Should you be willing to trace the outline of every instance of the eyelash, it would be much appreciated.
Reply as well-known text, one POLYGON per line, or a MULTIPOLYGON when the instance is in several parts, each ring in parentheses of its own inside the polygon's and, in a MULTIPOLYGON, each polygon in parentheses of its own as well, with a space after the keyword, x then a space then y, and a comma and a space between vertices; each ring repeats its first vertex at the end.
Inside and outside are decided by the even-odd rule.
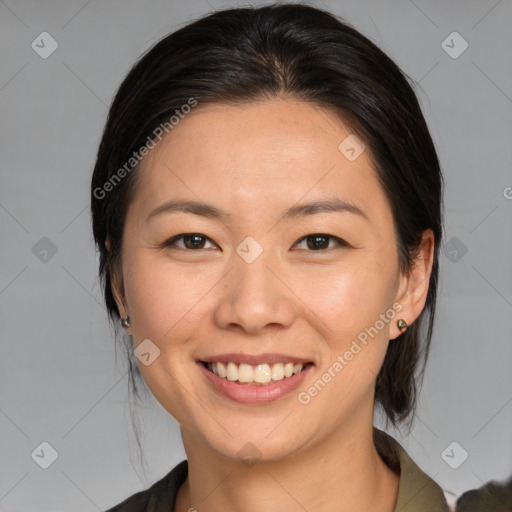
MULTIPOLYGON (((327 239, 332 239, 337 243, 339 247, 349 247, 350 245, 344 240, 340 238, 335 236, 322 233, 312 233, 301 238, 293 245, 296 245, 306 240, 311 237, 321 237, 327 239)), ((163 247, 171 248, 176 247, 175 242, 185 237, 189 237, 193 236, 205 239, 211 241, 211 239, 199 233, 185 233, 183 234, 177 235, 164 242, 163 247)), ((178 248, 185 251, 194 252, 206 249, 189 249, 185 247, 178 248)), ((306 252, 324 252, 329 250, 333 248, 327 249, 309 250, 306 252)))

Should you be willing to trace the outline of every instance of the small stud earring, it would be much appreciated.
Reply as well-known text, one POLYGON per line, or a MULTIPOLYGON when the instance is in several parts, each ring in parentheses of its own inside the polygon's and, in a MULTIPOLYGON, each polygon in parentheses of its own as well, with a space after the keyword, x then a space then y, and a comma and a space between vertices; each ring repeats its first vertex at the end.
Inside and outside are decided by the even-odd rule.
POLYGON ((406 321, 402 319, 398 319, 400 320, 397 320, 397 324, 398 328, 401 332, 407 329, 408 325, 406 321))
POLYGON ((130 317, 131 316, 126 316, 126 318, 122 318, 121 322, 123 327, 125 328, 129 328, 131 326, 130 317))

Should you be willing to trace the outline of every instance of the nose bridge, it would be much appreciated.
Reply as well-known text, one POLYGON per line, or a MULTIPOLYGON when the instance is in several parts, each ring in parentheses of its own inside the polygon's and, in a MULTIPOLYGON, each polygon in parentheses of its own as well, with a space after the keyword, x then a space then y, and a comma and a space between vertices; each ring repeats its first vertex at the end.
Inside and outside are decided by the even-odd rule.
POLYGON ((287 288, 278 277, 279 272, 275 252, 264 247, 252 237, 247 237, 237 247, 232 259, 233 267, 229 275, 222 306, 217 312, 217 320, 226 326, 232 324, 238 324, 248 331, 256 331, 270 324, 290 324, 293 314, 293 308, 287 288))
POLYGON ((271 271, 272 267, 276 267, 276 258, 275 253, 268 244, 265 247, 254 238, 249 236, 244 239, 236 249, 233 259, 234 268, 233 277, 233 284, 235 293, 249 294, 253 300, 263 300, 267 305, 271 305, 280 293, 277 286, 275 273, 271 271))

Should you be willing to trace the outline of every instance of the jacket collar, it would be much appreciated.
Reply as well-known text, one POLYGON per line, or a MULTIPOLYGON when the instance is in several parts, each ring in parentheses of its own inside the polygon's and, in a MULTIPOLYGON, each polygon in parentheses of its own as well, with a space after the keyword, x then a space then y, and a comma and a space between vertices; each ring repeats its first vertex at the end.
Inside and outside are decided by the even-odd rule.
POLYGON ((400 474, 400 480, 397 501, 394 512, 450 512, 442 489, 434 480, 421 470, 397 441, 387 433, 374 427, 374 442, 377 450, 386 464, 394 471, 400 474))

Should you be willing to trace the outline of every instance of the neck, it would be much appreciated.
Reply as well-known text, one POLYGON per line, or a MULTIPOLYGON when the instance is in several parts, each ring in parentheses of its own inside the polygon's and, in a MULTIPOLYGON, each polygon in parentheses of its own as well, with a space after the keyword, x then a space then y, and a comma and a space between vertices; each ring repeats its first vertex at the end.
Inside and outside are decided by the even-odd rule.
POLYGON ((190 510, 214 512, 257 512, 270 509, 284 512, 302 510, 321 512, 394 512, 398 492, 399 478, 382 460, 373 443, 373 422, 366 422, 367 427, 362 430, 360 421, 352 426, 348 425, 318 443, 296 451, 285 460, 271 461, 261 460, 249 468, 238 461, 223 457, 193 436, 190 432, 181 430, 187 455, 189 472, 187 479, 180 489, 176 501, 176 512, 186 512, 190 510))

